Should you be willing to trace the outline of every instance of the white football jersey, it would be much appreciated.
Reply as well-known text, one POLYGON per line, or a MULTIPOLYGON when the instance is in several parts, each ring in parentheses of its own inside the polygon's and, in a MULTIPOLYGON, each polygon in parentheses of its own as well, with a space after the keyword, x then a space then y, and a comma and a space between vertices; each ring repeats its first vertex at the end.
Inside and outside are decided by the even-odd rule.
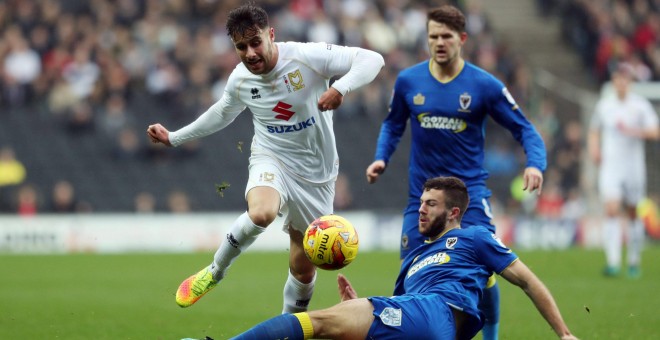
MULTIPOLYGON (((265 154, 277 160, 286 171, 306 181, 316 183, 324 183, 337 177, 339 163, 333 128, 333 111, 321 112, 317 107, 320 96, 328 89, 331 76, 346 74, 350 69, 352 73, 361 73, 351 69, 358 48, 319 43, 278 42, 279 57, 276 65, 270 73, 262 75, 254 75, 240 62, 229 77, 222 98, 194 122, 183 128, 170 134, 170 142, 176 146, 190 140, 210 134, 227 126, 247 107, 252 113, 255 133, 253 138, 251 150, 252 154, 265 154)), ((358 87, 374 79, 382 64, 374 70, 363 70, 364 74, 352 74, 350 78, 361 77, 358 87)), ((338 81, 337 88, 343 95, 350 89, 346 83, 338 81)))
POLYGON ((620 130, 619 126, 638 129, 648 129, 658 125, 658 116, 648 100, 635 93, 629 93, 623 101, 614 95, 601 99, 597 104, 591 124, 591 129, 601 130, 601 171, 614 171, 618 173, 626 173, 631 176, 645 176, 645 140, 623 134, 620 130))

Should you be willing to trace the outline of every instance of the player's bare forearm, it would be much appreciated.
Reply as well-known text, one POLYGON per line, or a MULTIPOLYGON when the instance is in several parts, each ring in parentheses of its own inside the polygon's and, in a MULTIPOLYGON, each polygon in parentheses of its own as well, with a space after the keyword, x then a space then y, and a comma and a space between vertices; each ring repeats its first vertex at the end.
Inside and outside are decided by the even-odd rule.
POLYGON ((539 312, 561 339, 575 339, 568 328, 564 321, 553 297, 548 289, 541 281, 522 261, 518 260, 502 272, 502 276, 510 282, 520 287, 532 301, 539 312))

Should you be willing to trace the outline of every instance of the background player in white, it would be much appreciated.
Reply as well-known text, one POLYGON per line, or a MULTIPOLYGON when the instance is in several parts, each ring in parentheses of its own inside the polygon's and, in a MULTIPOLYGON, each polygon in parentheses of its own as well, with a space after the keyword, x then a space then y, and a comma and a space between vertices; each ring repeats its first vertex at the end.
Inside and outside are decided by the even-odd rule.
POLYGON ((274 220, 278 214, 286 214, 284 229, 290 234, 290 271, 284 290, 284 313, 305 311, 313 292, 315 277, 315 266, 305 257, 302 245, 303 233, 309 223, 319 216, 333 213, 334 186, 339 164, 333 129, 332 111, 342 103, 344 95, 372 81, 384 65, 383 57, 375 52, 359 48, 339 46, 323 43, 275 42, 275 29, 269 26, 267 12, 251 2, 230 11, 226 27, 241 61, 230 75, 222 98, 192 123, 176 131, 170 132, 160 124, 149 125, 147 132, 152 141, 174 146, 217 132, 228 125, 247 107, 252 113, 255 134, 252 141, 248 181, 245 193, 248 206, 247 211, 236 220, 215 254, 212 264, 182 282, 176 294, 176 302, 182 307, 189 307, 216 285, 223 278, 228 267, 274 220), (342 76, 329 87, 330 78, 337 75, 342 76))
POLYGON ((641 252, 644 239, 644 230, 643 223, 637 215, 636 206, 645 195, 646 183, 645 140, 660 138, 660 130, 657 115, 649 101, 643 97, 630 91, 631 81, 631 73, 623 64, 613 72, 611 79, 615 95, 601 98, 597 104, 591 123, 588 144, 591 157, 600 166, 598 187, 604 204, 605 221, 603 226, 604 246, 607 264, 604 273, 607 277, 616 275, 620 272, 622 253, 622 233, 621 223, 624 218, 629 226, 627 250, 628 273, 632 278, 640 275, 641 252))

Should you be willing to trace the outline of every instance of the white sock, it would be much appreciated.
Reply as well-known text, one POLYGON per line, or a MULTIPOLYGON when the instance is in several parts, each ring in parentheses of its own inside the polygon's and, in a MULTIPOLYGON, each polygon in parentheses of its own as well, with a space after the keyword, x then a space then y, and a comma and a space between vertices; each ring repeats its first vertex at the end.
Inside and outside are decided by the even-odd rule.
POLYGON ((604 220, 603 244, 606 256, 607 265, 611 267, 617 268, 621 266, 622 246, 622 230, 618 217, 613 218, 609 217, 604 220))
POLYGON ((644 226, 642 220, 638 218, 633 221, 632 220, 628 230, 627 259, 629 266, 639 266, 641 261, 641 253, 643 248, 645 235, 644 234, 644 226))
POLYGON ((288 277, 284 287, 283 296, 284 301, 282 314, 303 312, 307 311, 308 306, 313 294, 316 277, 316 272, 311 282, 307 284, 302 283, 295 278, 289 270, 288 277))
POLYGON ((214 260, 211 266, 211 271, 214 279, 218 281, 224 277, 226 271, 240 254, 244 250, 248 248, 266 228, 260 227, 253 223, 246 212, 237 218, 226 236, 222 241, 214 256, 214 260))

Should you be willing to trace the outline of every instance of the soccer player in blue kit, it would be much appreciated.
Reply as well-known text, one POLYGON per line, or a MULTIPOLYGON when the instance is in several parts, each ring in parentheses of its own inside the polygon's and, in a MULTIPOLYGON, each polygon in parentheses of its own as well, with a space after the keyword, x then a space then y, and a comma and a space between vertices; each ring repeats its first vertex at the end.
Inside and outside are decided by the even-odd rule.
MULTIPOLYGON (((507 129, 522 146, 527 156, 527 162, 523 177, 525 190, 541 192, 546 165, 546 154, 544 142, 534 127, 527 119, 501 81, 478 67, 464 60, 461 56, 462 47, 467 38, 464 14, 454 6, 446 5, 429 10, 427 16, 428 44, 430 59, 401 71, 395 83, 389 113, 382 125, 378 139, 375 160, 366 170, 368 183, 374 183, 384 171, 410 119, 412 143, 409 162, 409 193, 408 204, 404 211, 400 255, 402 259, 422 243, 424 238, 417 230, 420 191, 425 180, 437 176, 456 176, 466 183, 472 201, 463 218, 463 227, 478 225, 486 226, 491 232, 495 233, 495 226, 491 224, 491 215, 489 200, 491 193, 485 184, 488 174, 483 165, 484 155, 485 124, 488 116, 507 129)), ((497 339, 499 323, 499 291, 494 276, 489 282, 481 308, 487 318, 483 331, 484 340, 497 339)))
POLYGON ((461 227, 461 220, 469 201, 468 191, 464 183, 456 177, 436 177, 425 182, 420 200, 419 217, 419 232, 427 238, 427 242, 411 251, 404 260, 395 285, 394 297, 377 296, 359 298, 347 279, 340 275, 338 279, 339 291, 342 302, 324 310, 279 315, 257 325, 232 339, 287 339, 291 340, 317 338, 330 339, 436 339, 440 340, 469 339, 475 336, 483 325, 482 313, 478 310, 478 302, 483 294, 484 287, 492 272, 497 273, 524 291, 560 339, 577 339, 568 329, 550 292, 535 274, 508 248, 493 233, 483 226, 461 227))

